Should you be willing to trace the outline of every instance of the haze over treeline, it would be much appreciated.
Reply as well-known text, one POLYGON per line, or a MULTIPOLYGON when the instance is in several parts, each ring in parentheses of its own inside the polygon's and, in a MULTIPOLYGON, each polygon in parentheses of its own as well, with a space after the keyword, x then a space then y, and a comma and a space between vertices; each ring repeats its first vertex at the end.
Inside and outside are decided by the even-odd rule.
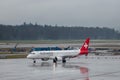
POLYGON ((113 29, 104 27, 103 28, 97 27, 88 27, 72 26, 60 26, 54 25, 56 26, 49 25, 45 25, 31 24, 33 23, 27 24, 25 23, 21 25, 6 25, 0 24, 0 40, 73 40, 84 39, 88 37, 90 37, 92 39, 120 39, 120 33, 117 31, 113 29))

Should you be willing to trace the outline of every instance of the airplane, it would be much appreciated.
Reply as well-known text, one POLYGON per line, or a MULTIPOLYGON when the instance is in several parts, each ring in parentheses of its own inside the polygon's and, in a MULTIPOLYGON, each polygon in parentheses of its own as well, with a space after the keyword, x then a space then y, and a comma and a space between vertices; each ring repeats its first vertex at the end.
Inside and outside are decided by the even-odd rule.
POLYGON ((36 63, 36 59, 41 59, 42 61, 46 61, 50 59, 52 59, 54 63, 57 63, 58 60, 62 60, 62 63, 66 63, 66 58, 73 58, 83 55, 87 56, 88 54, 88 50, 90 38, 87 38, 81 48, 77 50, 56 50, 42 51, 34 51, 30 52, 27 56, 28 59, 33 59, 33 63, 36 63))

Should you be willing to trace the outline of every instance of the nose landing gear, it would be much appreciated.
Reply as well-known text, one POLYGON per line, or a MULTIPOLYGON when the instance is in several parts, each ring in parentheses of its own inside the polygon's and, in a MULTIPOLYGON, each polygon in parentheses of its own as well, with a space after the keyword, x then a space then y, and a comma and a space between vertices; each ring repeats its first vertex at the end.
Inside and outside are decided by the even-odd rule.
POLYGON ((37 60, 33 59, 33 63, 36 63, 36 61, 37 60))

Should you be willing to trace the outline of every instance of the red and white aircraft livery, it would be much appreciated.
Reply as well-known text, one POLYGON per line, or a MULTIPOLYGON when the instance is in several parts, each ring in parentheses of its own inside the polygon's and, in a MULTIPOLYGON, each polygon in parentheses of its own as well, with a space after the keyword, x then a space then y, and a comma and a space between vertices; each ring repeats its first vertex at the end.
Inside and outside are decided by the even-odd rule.
POLYGON ((86 55, 87 57, 88 53, 88 50, 90 37, 89 39, 88 37, 80 49, 76 50, 57 50, 43 51, 33 51, 29 53, 31 54, 28 54, 27 58, 29 59, 33 59, 33 63, 36 63, 36 59, 40 59, 44 61, 46 61, 50 59, 52 59, 54 63, 57 63, 58 60, 62 60, 63 64, 64 63, 66 62, 66 58, 74 58, 82 55, 86 55))

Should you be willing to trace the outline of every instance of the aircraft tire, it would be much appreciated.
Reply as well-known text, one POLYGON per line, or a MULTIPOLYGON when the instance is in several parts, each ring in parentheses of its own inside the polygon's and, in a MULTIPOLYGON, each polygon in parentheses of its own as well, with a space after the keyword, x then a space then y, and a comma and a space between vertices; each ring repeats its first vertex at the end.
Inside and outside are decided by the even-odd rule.
POLYGON ((53 59, 53 63, 57 63, 57 60, 55 59, 53 59))
POLYGON ((55 60, 58 61, 57 57, 55 57, 55 60))
POLYGON ((62 63, 66 63, 66 60, 64 59, 63 58, 62 63))
POLYGON ((34 60, 33 63, 36 63, 36 60, 34 60))

